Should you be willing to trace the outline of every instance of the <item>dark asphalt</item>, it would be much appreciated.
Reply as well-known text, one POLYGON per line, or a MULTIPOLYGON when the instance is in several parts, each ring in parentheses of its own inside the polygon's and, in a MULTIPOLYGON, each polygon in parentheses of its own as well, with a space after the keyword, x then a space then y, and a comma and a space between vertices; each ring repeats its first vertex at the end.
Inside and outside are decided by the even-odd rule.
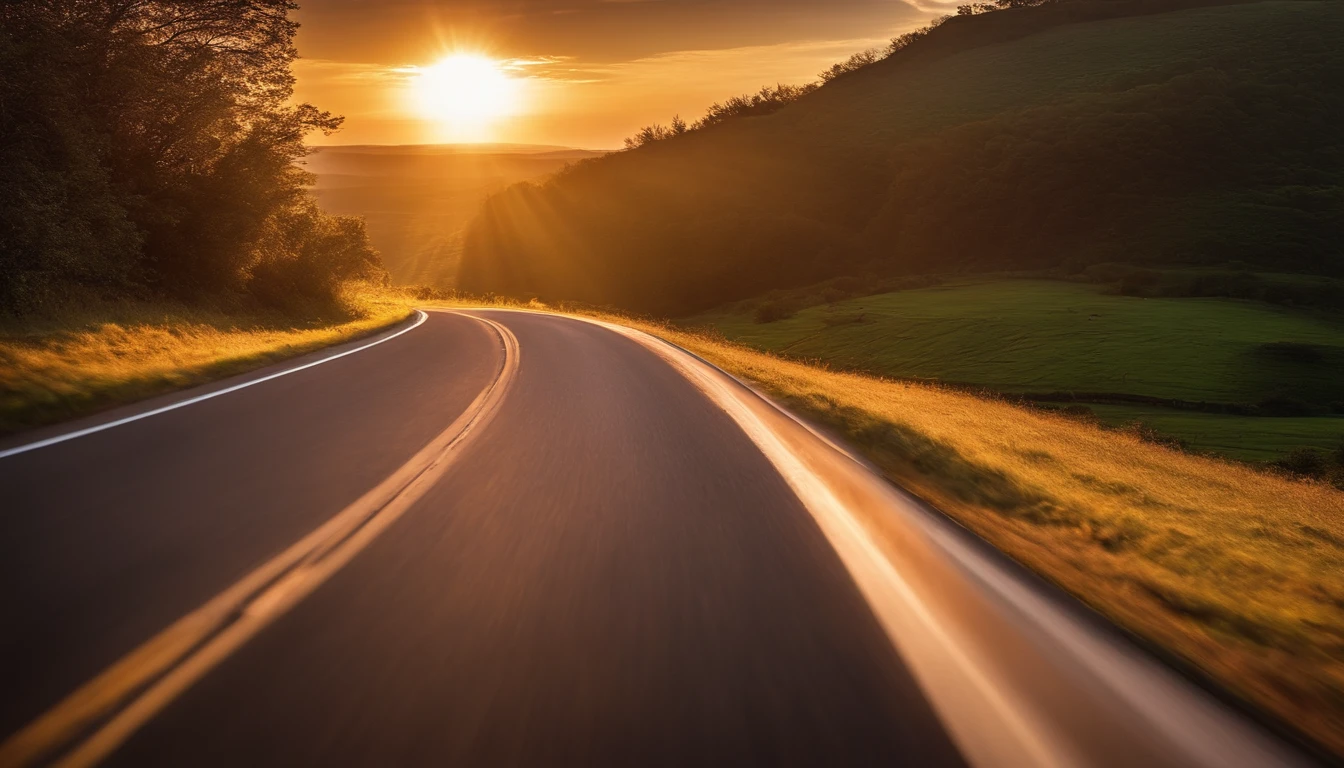
MULTIPOLYGON (((1 459, 0 615, 6 618, 0 646, 5 694, 0 699, 0 731, 13 732, 176 619, 195 608, 310 531, 390 474, 462 412, 494 376, 502 354, 497 338, 483 325, 465 318, 437 316, 418 329, 368 350, 226 395, 67 442, 1 459)), ((141 411, 196 393, 144 403, 141 411)))
MULTIPOLYGON (((962 760, 825 537, 778 474, 736 425, 666 363, 634 342, 593 325, 551 316, 487 312, 515 333, 522 367, 498 414, 433 488, 351 563, 201 680, 122 746, 110 762, 122 765, 876 764, 950 765, 962 760)), ((81 439, 0 460, 0 483, 5 489, 3 556, 5 696, 2 724, 9 733, 133 647, 307 532, 383 478, 460 414, 500 365, 500 345, 484 325, 462 316, 433 314, 424 326, 381 346, 275 381, 81 439)))

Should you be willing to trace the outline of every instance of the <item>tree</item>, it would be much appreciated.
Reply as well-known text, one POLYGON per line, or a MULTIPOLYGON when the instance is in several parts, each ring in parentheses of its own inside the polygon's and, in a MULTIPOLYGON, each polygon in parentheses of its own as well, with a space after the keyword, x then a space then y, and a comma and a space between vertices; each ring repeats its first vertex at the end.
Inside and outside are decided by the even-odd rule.
POLYGON ((0 126, 10 172, 0 178, 6 185, 4 221, 49 218, 76 232, 115 229, 118 221, 129 222, 129 235, 117 238, 116 254, 102 249, 103 266, 86 259, 83 270, 57 266, 63 246, 50 236, 32 233, 29 239, 43 256, 29 257, 26 268, 0 277, 11 297, 38 276, 97 284, 103 279, 130 279, 157 293, 188 299, 216 291, 243 290, 258 258, 254 247, 271 217, 299 208, 309 177, 294 164, 307 152, 303 140, 311 131, 336 131, 342 119, 307 104, 292 104, 295 23, 289 19, 293 0, 31 0, 0 6, 0 62, 4 63, 0 126), (53 189, 80 175, 101 180, 94 188, 107 190, 98 204, 57 200, 53 189), (10 103, 25 98, 16 118, 10 103))
POLYGON ((872 64, 884 58, 886 54, 882 49, 872 48, 854 54, 844 61, 837 63, 820 73, 819 77, 823 83, 827 83, 845 74, 855 71, 872 64))

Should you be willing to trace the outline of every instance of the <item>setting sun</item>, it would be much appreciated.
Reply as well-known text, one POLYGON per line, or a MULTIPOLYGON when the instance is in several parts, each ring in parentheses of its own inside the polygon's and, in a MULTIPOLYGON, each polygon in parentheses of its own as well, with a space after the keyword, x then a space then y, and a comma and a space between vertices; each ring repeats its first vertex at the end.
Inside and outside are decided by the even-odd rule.
POLYGON ((518 105, 518 81, 508 75, 497 61, 476 54, 455 54, 432 65, 417 69, 412 81, 417 108, 426 116, 459 128, 479 128, 493 121, 514 114, 518 105))

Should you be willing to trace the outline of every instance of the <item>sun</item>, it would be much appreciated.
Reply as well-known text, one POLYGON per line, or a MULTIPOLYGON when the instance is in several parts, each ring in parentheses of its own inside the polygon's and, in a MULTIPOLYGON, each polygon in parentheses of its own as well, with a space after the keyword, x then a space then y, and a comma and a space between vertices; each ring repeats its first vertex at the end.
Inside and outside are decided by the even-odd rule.
POLYGON ((450 56, 429 66, 417 68, 412 78, 414 96, 418 109, 425 117, 464 128, 479 127, 514 113, 518 107, 519 83, 506 72, 499 62, 482 55, 461 53, 450 56))

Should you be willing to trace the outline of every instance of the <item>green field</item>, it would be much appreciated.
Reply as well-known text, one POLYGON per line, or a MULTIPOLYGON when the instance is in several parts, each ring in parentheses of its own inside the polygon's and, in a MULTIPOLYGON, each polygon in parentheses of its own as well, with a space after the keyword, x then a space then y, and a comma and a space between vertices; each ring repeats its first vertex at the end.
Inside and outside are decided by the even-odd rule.
POLYGON ((1311 417, 1240 416, 1147 406, 1097 405, 1092 409, 1107 423, 1141 422, 1186 441, 1193 448, 1245 459, 1271 459, 1298 447, 1332 448, 1344 434, 1344 420, 1326 416, 1344 396, 1344 322, 1337 316, 1231 299, 1159 299, 1107 295, 1094 285, 1040 280, 1000 280, 959 283, 878 295, 810 307, 789 318, 768 323, 755 323, 753 302, 687 319, 687 325, 713 326, 730 339, 770 351, 882 375, 976 386, 1007 393, 1072 393, 1084 402, 1112 394, 1249 406, 1277 399, 1311 411, 1311 417))
POLYGON ((1332 451, 1344 444, 1344 416, 1298 417, 1280 417, 1274 418, 1202 413, 1154 407, 1097 404, 1088 406, 1103 423, 1118 427, 1138 422, 1151 427, 1162 434, 1180 437, 1192 449, 1244 461, 1273 461, 1296 449, 1310 448, 1326 452, 1332 451))

